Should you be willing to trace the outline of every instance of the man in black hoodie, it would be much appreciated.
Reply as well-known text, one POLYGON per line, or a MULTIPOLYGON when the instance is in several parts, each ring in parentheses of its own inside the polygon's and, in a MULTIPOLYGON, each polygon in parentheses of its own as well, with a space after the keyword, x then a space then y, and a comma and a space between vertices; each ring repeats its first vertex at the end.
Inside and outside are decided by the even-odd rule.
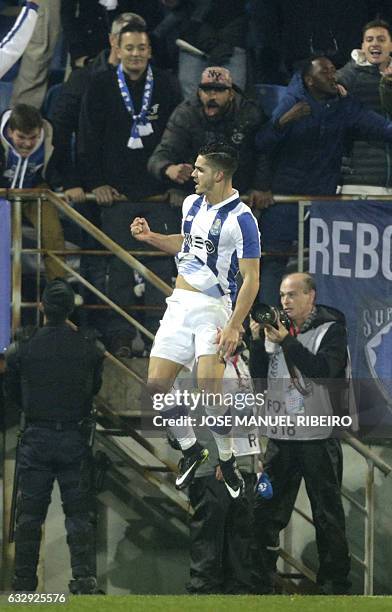
MULTIPOLYGON (((178 213, 165 204, 141 201, 151 196, 161 194, 166 190, 161 181, 155 180, 147 173, 147 160, 160 140, 168 118, 180 99, 177 83, 171 75, 150 65, 151 49, 149 38, 144 27, 135 23, 125 27, 120 32, 117 52, 120 62, 118 68, 96 75, 91 82, 84 98, 80 117, 79 136, 79 157, 85 189, 94 193, 98 204, 101 208, 102 230, 125 249, 139 248, 130 236, 128 229, 130 220, 137 216, 148 217, 154 230, 178 234, 179 218, 178 213)), ((135 283, 133 272, 123 263, 113 258, 109 264, 109 298, 123 306, 130 306, 136 301, 132 289, 135 283)), ((118 345, 125 346, 132 341, 135 332, 121 316, 112 315, 106 331, 111 350, 116 351, 118 345)), ((169 283, 173 274, 167 259, 155 258, 148 261, 149 267, 169 283)), ((163 295, 149 284, 146 288, 145 300, 147 304, 155 305, 163 303, 163 295)), ((154 312, 148 315, 147 325, 154 333, 158 326, 160 314, 154 312)))
MULTIPOLYGON (((261 592, 271 592, 276 563, 279 553, 279 533, 289 522, 302 478, 304 479, 312 510, 319 560, 317 580, 323 593, 347 594, 350 584, 348 578, 350 562, 345 532, 345 518, 341 498, 342 466, 342 452, 340 441, 333 436, 332 416, 336 416, 343 399, 343 394, 349 387, 347 379, 347 336, 343 314, 334 309, 315 305, 315 283, 309 274, 297 273, 286 276, 282 281, 280 291, 282 306, 291 323, 289 330, 279 321, 276 327, 265 325, 266 349, 270 356, 266 403, 266 417, 284 417, 287 421, 267 424, 268 443, 263 467, 270 478, 274 493, 271 499, 257 498, 255 512, 255 524, 258 547, 256 568, 260 581, 258 587, 261 592), (314 417, 312 425, 306 420, 314 417)), ((346 416, 340 423, 349 422, 346 416)))

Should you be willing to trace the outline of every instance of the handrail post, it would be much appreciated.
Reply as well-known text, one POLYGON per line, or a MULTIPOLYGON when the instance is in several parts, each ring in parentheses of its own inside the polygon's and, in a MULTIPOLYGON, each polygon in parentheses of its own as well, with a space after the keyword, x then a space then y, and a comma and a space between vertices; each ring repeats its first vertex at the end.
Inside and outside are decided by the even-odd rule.
POLYGON ((304 243, 305 237, 304 224, 305 210, 306 202, 302 201, 298 201, 298 253, 297 257, 298 261, 297 268, 298 266, 298 272, 304 272, 304 243))
POLYGON ((16 196, 13 201, 12 208, 12 282, 12 330, 14 331, 20 326, 21 318, 21 305, 22 283, 22 197, 16 196))
MULTIPOLYGON (((36 302, 39 303, 40 299, 40 291, 41 269, 42 255, 41 257, 42 241, 42 199, 40 195, 37 200, 37 245, 38 249, 37 254, 36 277, 36 302)), ((40 321, 40 317, 39 308, 36 308, 36 325, 39 326, 40 321)))
POLYGON ((366 509, 365 522, 365 572, 364 595, 373 595, 374 562, 374 505, 375 501, 374 492, 374 464, 372 460, 367 459, 367 466, 366 491, 365 493, 366 497, 365 505, 366 509))
MULTIPOLYGON (((12 572, 15 552, 14 548, 14 544, 9 543, 9 526, 11 502, 15 464, 15 429, 11 427, 9 411, 5 411, 4 421, 3 454, 3 534, 2 569, 2 590, 7 590, 11 588, 12 572)), ((11 208, 12 222, 12 316, 11 324, 13 333, 20 325, 21 315, 22 258, 22 197, 16 196, 13 200, 11 208)))

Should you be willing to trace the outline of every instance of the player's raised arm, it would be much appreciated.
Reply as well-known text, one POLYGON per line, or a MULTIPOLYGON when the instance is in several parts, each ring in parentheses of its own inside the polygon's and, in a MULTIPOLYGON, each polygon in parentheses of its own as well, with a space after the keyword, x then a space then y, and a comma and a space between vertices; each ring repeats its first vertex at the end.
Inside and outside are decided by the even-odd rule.
POLYGON ((183 241, 183 236, 180 234, 176 234, 166 235, 154 232, 151 231, 146 219, 138 217, 136 217, 132 222, 130 226, 130 230, 133 237, 137 240, 149 243, 150 244, 160 250, 172 255, 176 255, 181 249, 183 241))

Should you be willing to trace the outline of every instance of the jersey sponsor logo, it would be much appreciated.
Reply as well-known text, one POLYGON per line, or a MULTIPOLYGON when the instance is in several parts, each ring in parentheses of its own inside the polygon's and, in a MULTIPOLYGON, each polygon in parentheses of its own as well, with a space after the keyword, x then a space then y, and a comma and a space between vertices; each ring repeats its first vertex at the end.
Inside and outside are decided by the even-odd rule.
POLYGON ((210 230, 210 234, 214 236, 218 236, 219 235, 221 231, 222 223, 220 218, 216 218, 210 230))
POLYGON ((205 249, 208 254, 215 252, 215 247, 213 243, 209 240, 199 236, 192 235, 188 233, 185 233, 184 238, 184 245, 190 248, 200 249, 203 250, 205 249))

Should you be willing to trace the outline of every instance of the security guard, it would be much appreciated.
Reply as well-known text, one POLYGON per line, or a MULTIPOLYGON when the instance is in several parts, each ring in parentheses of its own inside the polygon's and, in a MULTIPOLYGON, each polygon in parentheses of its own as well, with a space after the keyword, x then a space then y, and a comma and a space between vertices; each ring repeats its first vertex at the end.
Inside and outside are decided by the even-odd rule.
POLYGON ((15 571, 13 586, 14 590, 33 591, 37 588, 37 570, 42 526, 46 517, 55 477, 60 488, 73 576, 69 586, 71 593, 86 594, 97 592, 95 572, 94 531, 90 520, 91 496, 86 470, 91 464, 91 452, 86 433, 91 418, 92 400, 102 384, 104 346, 83 332, 73 330, 66 320, 74 307, 75 294, 69 284, 60 278, 47 283, 42 299, 45 326, 28 331, 24 330, 6 352, 5 392, 10 401, 20 406, 24 413, 26 424, 18 454, 19 486, 15 540, 15 571))

